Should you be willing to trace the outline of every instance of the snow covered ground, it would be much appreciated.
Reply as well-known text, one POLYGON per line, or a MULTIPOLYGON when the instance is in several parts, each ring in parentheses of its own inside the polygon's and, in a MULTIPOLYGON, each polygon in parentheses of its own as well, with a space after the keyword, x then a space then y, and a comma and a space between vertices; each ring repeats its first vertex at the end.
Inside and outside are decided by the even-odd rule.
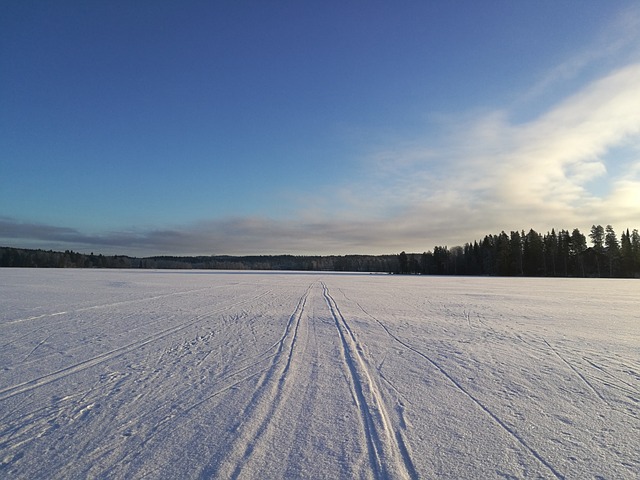
POLYGON ((370 275, 214 272, 2 269, 0 273, 0 477, 5 478, 452 478, 612 478, 640 478, 640 282, 629 280, 418 277, 370 275))

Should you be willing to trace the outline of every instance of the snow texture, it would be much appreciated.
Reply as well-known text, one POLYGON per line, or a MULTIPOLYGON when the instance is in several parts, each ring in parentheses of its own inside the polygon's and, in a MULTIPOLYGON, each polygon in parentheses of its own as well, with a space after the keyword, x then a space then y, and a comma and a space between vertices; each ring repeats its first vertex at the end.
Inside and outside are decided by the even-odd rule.
POLYGON ((467 478, 633 479, 640 475, 640 283, 628 280, 428 277, 379 275, 217 272, 2 269, 0 279, 0 478, 242 478, 356 478, 360 479, 467 478))

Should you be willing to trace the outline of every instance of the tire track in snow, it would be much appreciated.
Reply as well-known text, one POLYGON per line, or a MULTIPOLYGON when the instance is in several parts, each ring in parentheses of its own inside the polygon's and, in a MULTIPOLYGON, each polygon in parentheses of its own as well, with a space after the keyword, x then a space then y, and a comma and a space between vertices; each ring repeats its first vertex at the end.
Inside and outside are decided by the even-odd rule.
POLYGON ((230 304, 208 313, 197 316, 192 321, 163 330, 140 341, 136 341, 88 359, 31 380, 16 385, 10 386, 0 390, 0 401, 3 401, 18 394, 23 393, 48 384, 89 368, 109 360, 120 356, 197 324, 198 322, 215 314, 248 303, 252 303, 270 293, 271 292, 267 291, 249 299, 230 304))
POLYGON ((412 479, 418 477, 409 452, 400 432, 395 431, 391 422, 382 397, 376 384, 370 374, 362 354, 362 349, 341 312, 335 300, 330 294, 326 285, 322 281, 323 295, 332 315, 341 340, 343 358, 351 380, 352 396, 360 412, 365 430, 367 447, 369 452, 370 461, 375 477, 383 479, 392 478, 412 479))
POLYGON ((539 453, 532 447, 516 432, 511 428, 502 420, 488 407, 471 393, 454 378, 437 362, 433 360, 427 355, 394 335, 385 324, 375 317, 367 312, 360 304, 356 302, 357 306, 368 316, 379 324, 393 340, 424 359, 434 367, 451 383, 461 392, 465 395, 484 412, 507 433, 514 439, 553 474, 557 478, 562 480, 566 477, 559 472, 539 453))
POLYGON ((200 478, 230 478, 234 479, 241 478, 242 471, 263 438, 269 427, 274 414, 281 406, 288 383, 288 379, 294 363, 294 352, 298 336, 298 332, 308 296, 314 284, 311 284, 299 300, 293 313, 286 324, 282 337, 274 346, 279 345, 271 365, 262 376, 254 394, 240 417, 241 421, 237 428, 240 432, 235 436, 232 444, 222 459, 212 459, 200 474, 200 478))

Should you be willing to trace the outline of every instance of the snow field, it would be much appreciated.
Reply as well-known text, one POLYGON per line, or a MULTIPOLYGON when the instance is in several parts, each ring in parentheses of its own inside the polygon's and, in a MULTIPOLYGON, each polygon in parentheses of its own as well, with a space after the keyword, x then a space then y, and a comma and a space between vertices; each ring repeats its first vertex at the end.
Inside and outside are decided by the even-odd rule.
POLYGON ((0 477, 10 478, 638 478, 640 440, 640 288, 636 280, 421 277, 292 273, 1 269, 0 276, 0 477))

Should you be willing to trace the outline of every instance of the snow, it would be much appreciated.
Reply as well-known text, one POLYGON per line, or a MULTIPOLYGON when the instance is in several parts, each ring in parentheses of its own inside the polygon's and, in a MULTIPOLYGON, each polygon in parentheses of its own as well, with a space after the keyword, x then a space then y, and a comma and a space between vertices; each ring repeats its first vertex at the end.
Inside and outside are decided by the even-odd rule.
POLYGON ((1 269, 0 280, 0 477, 5 478, 558 478, 639 478, 640 464, 640 283, 630 280, 487 278, 245 272, 1 269))

